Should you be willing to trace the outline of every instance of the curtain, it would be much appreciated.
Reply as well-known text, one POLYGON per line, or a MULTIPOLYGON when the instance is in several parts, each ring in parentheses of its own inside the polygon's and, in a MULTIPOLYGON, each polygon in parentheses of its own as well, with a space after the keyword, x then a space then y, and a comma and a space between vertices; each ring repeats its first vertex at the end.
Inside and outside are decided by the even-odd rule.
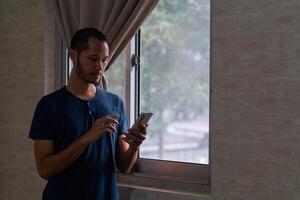
MULTIPOLYGON (((74 33, 81 28, 90 27, 96 28, 105 34, 110 44, 110 60, 107 69, 122 51, 137 31, 143 22, 155 7, 159 0, 53 0, 54 2, 56 18, 58 23, 59 30, 62 35, 65 45, 70 47, 71 38, 74 33)), ((106 90, 105 76, 99 86, 106 90)))

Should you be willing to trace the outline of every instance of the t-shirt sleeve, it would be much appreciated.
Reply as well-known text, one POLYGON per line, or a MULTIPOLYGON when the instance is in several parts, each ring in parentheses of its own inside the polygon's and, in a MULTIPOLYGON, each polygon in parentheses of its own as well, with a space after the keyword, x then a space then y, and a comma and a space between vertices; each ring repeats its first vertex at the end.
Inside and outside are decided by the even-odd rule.
POLYGON ((128 131, 128 121, 126 117, 124 106, 124 104, 122 100, 120 100, 120 108, 119 112, 120 116, 118 130, 118 135, 122 134, 123 133, 128 131))
POLYGON ((43 139, 54 140, 54 133, 53 118, 53 114, 54 116, 53 110, 47 101, 43 98, 42 98, 37 105, 33 118, 29 134, 29 138, 34 139, 32 140, 39 139, 43 139))

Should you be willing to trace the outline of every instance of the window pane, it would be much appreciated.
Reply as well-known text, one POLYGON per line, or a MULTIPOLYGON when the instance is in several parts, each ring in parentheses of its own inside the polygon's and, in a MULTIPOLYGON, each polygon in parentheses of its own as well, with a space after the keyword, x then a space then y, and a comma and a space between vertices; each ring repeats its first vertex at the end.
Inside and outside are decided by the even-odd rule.
POLYGON ((142 146, 140 153, 140 157, 145 158, 208 164, 208 151, 209 97, 209 65, 210 23, 210 0, 160 0, 158 5, 150 16, 143 25, 141 31, 141 112, 154 112, 148 131, 148 137, 142 146))
POLYGON ((108 91, 112 92, 112 93, 116 94, 123 99, 124 102, 125 98, 125 69, 126 71, 125 49, 118 57, 110 67, 105 73, 107 80, 108 91))
POLYGON ((69 80, 71 75, 71 72, 73 67, 73 63, 71 59, 68 55, 68 49, 66 54, 67 56, 66 55, 67 61, 66 63, 67 67, 67 80, 69 80))

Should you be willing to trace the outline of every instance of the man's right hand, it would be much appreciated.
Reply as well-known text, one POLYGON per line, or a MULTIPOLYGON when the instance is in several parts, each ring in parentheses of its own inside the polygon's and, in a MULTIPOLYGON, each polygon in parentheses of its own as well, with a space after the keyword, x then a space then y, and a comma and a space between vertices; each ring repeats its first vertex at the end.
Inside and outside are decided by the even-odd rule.
POLYGON ((116 120, 120 117, 117 115, 107 115, 103 117, 96 120, 93 125, 86 134, 85 133, 82 137, 87 143, 91 143, 96 141, 102 136, 106 133, 110 133, 118 131, 117 130, 118 121, 116 120))
POLYGON ((108 115, 99 119, 98 118, 88 132, 65 149, 55 154, 55 146, 53 140, 35 140, 34 147, 36 163, 38 171, 41 177, 48 180, 58 173, 62 171, 71 165, 80 155, 83 151, 87 145, 98 140, 101 136, 108 132, 110 133, 116 130, 116 126, 118 123, 117 119, 120 116, 116 115, 108 115))

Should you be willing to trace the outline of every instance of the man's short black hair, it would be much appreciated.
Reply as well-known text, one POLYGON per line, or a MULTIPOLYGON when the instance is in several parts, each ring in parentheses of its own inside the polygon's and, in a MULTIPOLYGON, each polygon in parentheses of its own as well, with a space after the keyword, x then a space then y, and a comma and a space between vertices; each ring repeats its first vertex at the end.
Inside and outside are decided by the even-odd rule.
POLYGON ((81 52, 83 50, 88 48, 88 40, 91 38, 95 38, 99 40, 99 41, 103 41, 109 44, 107 39, 104 34, 100 31, 94 28, 85 28, 78 30, 73 36, 71 40, 71 49, 75 49, 78 51, 76 52, 81 52))

